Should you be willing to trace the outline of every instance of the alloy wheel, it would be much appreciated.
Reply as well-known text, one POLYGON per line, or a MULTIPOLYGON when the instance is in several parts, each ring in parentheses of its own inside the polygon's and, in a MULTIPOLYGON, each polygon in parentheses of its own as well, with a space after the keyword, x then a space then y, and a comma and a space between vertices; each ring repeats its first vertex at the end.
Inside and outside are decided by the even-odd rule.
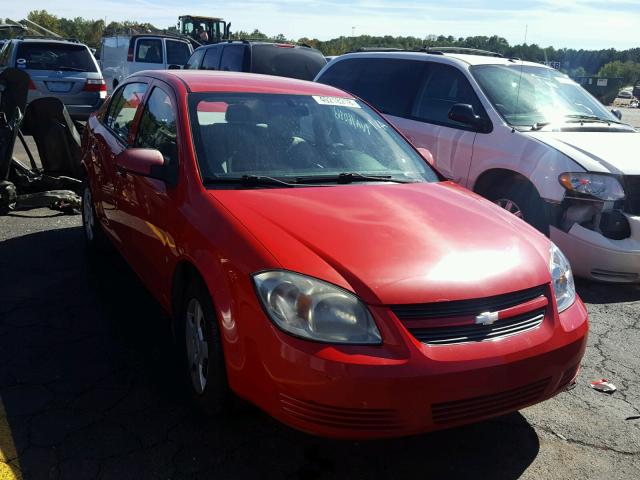
POLYGON ((522 210, 517 203, 510 199, 506 198, 501 198, 494 201, 499 206, 522 220, 524 216, 522 210))
POLYGON ((95 219, 93 213, 93 209, 92 198, 90 190, 88 187, 85 187, 83 193, 83 207, 82 211, 83 219, 83 224, 87 240, 90 242, 94 239, 94 231, 95 219))
POLYGON ((206 337, 205 318, 202 306, 197 298, 192 298, 188 304, 186 313, 185 330, 186 351, 189 370, 193 388, 199 394, 203 393, 207 385, 208 365, 208 356, 209 352, 206 337))

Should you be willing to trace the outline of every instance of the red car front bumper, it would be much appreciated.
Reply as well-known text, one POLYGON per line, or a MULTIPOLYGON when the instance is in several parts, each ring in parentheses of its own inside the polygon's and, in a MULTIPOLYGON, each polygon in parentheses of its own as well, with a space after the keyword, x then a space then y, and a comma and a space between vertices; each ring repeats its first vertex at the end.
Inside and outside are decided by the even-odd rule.
POLYGON ((537 329, 499 340, 446 346, 430 346, 418 342, 386 308, 372 308, 379 325, 386 325, 382 335, 391 341, 376 347, 339 347, 296 339, 272 327, 274 345, 266 339, 255 346, 256 352, 247 351, 248 359, 260 359, 260 365, 244 363, 243 367, 252 371, 250 375, 236 376, 229 371, 233 389, 287 425, 319 436, 358 439, 403 436, 461 425, 505 414, 550 398, 561 391, 575 379, 585 349, 588 329, 587 310, 578 298, 571 307, 559 315, 550 307, 544 323, 537 329))

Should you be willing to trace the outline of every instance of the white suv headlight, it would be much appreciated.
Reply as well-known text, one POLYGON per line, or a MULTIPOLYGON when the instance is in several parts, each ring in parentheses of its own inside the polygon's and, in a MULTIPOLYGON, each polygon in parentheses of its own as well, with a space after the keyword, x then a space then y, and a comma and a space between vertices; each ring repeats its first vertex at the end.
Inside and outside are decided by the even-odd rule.
POLYGON ((574 303, 576 296, 575 285, 570 265, 567 259, 558 247, 552 243, 550 250, 550 261, 549 265, 557 307, 559 312, 564 311, 574 303))
POLYGON ((333 285, 314 278, 287 271, 278 270, 262 272, 252 276, 260 299, 270 319, 283 330, 293 335, 306 339, 330 343, 353 344, 382 344, 381 337, 374 321, 365 305, 352 293, 333 285))

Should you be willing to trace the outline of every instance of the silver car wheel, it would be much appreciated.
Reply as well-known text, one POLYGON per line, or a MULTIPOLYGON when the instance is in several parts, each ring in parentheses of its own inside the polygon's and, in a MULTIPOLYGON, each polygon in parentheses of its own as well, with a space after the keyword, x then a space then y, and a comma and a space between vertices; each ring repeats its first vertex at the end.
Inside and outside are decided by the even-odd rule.
POLYGON ((95 219, 93 213, 92 196, 88 186, 84 188, 83 195, 83 224, 86 237, 90 243, 94 238, 94 231, 95 219))
POLYGON ((185 323, 185 335, 187 359, 192 383, 194 389, 198 394, 202 394, 206 388, 208 371, 208 345, 205 334, 205 319, 203 310, 201 304, 196 298, 192 298, 189 302, 187 307, 185 323))
POLYGON ((494 201, 499 206, 504 209, 521 219, 523 219, 523 213, 521 208, 513 200, 505 198, 501 198, 494 201))

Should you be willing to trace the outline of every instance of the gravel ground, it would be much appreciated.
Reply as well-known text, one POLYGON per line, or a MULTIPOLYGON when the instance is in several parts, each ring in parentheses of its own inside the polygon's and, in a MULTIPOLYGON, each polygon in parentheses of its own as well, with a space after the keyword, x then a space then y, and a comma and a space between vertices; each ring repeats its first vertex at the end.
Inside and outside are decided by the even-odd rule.
POLYGON ((161 478, 409 478, 424 475, 425 470, 436 477, 487 478, 640 478, 640 354, 640 287, 579 282, 579 292, 588 305, 591 318, 589 345, 577 387, 547 402, 501 418, 466 427, 404 439, 358 443, 319 439, 290 430, 253 408, 220 419, 204 420, 192 411, 177 370, 166 325, 159 308, 117 254, 90 268, 84 256, 79 216, 65 216, 43 209, 0 218, 0 453, 0 478, 161 478), (608 377, 620 389, 612 395, 599 393, 587 387, 590 380, 608 377))

